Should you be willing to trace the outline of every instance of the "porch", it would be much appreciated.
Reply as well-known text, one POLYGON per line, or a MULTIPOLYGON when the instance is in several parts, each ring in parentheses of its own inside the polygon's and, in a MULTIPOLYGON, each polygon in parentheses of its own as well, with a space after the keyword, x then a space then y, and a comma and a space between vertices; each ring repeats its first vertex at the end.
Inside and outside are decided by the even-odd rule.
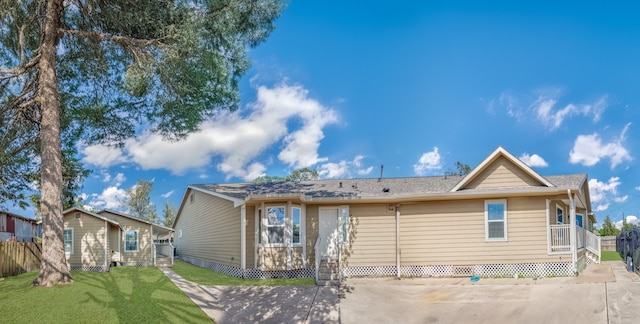
MULTIPOLYGON (((587 262, 594 263, 600 263, 601 257, 601 246, 600 237, 580 226, 575 226, 575 243, 576 251, 580 251, 584 250, 587 257, 587 262)), ((550 233, 549 252, 555 254, 572 254, 571 229, 571 224, 558 224, 556 225, 550 225, 550 233)))
POLYGON ((174 261, 174 246, 170 243, 154 243, 153 246, 154 266, 159 267, 167 267, 169 268, 173 267, 174 261))

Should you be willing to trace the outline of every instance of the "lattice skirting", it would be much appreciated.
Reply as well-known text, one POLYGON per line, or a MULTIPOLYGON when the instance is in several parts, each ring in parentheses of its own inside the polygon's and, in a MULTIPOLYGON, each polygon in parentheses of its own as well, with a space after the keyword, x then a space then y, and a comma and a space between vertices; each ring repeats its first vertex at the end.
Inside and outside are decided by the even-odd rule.
POLYGON ((70 270, 86 271, 99 272, 108 272, 109 270, 109 266, 69 266, 70 270))
POLYGON ((263 279, 276 278, 311 278, 315 277, 315 270, 311 268, 278 271, 254 269, 255 268, 243 270, 237 267, 226 265, 185 256, 181 256, 180 259, 184 261, 200 267, 239 278, 263 279))
POLYGON ((152 266, 154 265, 153 262, 120 262, 119 265, 124 266, 152 266))
MULTIPOLYGON (((400 266, 400 275, 404 277, 465 277, 476 276, 493 278, 504 277, 512 277, 516 276, 523 277, 575 276, 571 262, 555 262, 553 263, 504 264, 464 265, 445 265, 423 266, 400 266)), ((341 270, 344 277, 390 276, 396 276, 396 266, 359 266, 357 267, 346 267, 341 270)))

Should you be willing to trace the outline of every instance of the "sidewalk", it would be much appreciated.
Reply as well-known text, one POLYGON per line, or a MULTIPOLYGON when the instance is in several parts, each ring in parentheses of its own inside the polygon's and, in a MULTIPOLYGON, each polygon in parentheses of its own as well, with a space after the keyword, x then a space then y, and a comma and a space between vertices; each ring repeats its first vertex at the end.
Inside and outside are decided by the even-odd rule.
POLYGON ((202 286, 184 279, 168 268, 162 268, 163 272, 188 296, 212 319, 217 323, 339 323, 338 287, 292 286, 202 286))

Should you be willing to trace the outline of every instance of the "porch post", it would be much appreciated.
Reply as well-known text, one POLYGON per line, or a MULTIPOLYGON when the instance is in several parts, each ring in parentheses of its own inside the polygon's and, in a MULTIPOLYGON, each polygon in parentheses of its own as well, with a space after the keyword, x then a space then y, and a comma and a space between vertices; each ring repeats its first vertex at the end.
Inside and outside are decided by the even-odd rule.
MULTIPOLYGON (((241 247, 240 256, 241 270, 246 270, 246 206, 244 203, 241 207, 240 217, 241 229, 240 227, 241 239, 241 247)), ((244 271, 243 272, 243 277, 244 275, 244 271)))
POLYGON ((550 254, 552 252, 551 247, 551 237, 550 218, 550 199, 546 199, 546 219, 547 235, 547 239, 548 245, 547 243, 548 254, 550 254))
POLYGON ((396 274, 397 278, 400 278, 401 274, 400 273, 400 250, 401 252, 400 245, 400 206, 396 204, 395 212, 396 210, 396 274))
POLYGON ((577 264, 577 242, 576 237, 577 233, 575 216, 576 218, 576 211, 575 198, 569 191, 570 209, 570 215, 569 219, 570 225, 570 242, 572 255, 573 269, 576 273, 578 269, 577 264))
POLYGON ((105 268, 108 272, 109 268, 109 262, 108 258, 109 252, 108 230, 108 224, 106 220, 105 221, 105 256, 104 254, 105 260, 105 268))

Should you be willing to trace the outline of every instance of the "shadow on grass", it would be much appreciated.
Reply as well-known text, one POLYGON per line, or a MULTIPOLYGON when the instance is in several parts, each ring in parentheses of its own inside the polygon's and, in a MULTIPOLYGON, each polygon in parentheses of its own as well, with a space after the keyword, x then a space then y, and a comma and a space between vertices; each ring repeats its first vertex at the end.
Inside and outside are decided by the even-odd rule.
POLYGON ((181 322, 198 323, 212 322, 211 320, 158 269, 151 267, 117 267, 106 273, 73 271, 74 283, 47 288, 30 286, 30 282, 38 272, 32 272, 0 281, 0 303, 2 307, 2 321, 27 323, 32 322, 76 322, 109 323, 119 322, 126 323, 146 322, 157 323, 177 323, 181 322), (32 305, 36 305, 41 311, 28 311, 32 305))

